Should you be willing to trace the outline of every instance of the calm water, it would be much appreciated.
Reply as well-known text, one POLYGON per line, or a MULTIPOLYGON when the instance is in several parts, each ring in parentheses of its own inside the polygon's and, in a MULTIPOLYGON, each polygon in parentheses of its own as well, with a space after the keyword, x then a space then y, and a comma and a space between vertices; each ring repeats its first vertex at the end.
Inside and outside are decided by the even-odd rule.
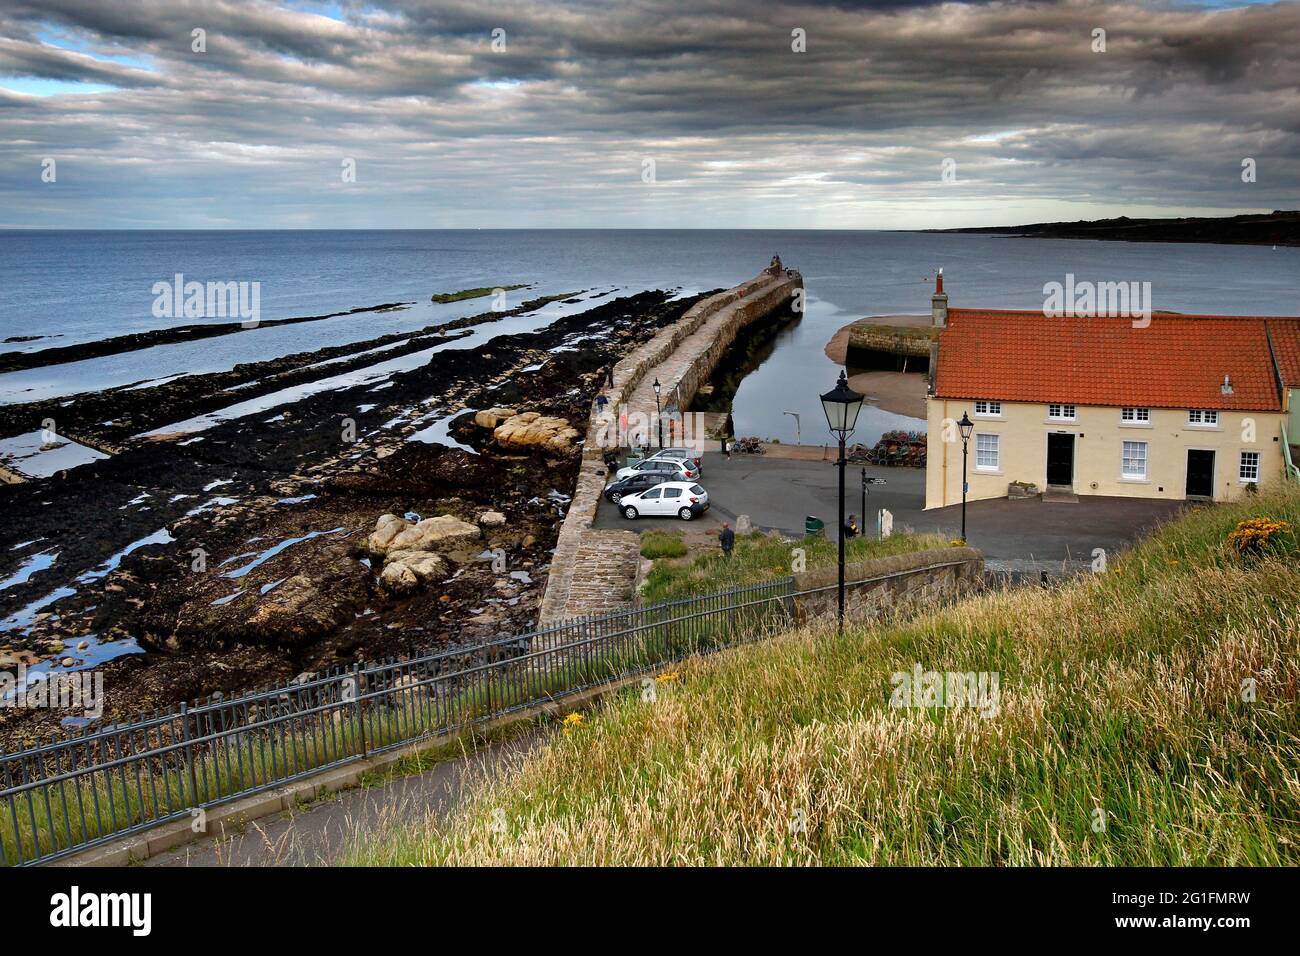
MULTIPOLYGON (((1073 272, 1077 279, 1151 281, 1155 308, 1179 311, 1296 314, 1300 250, 1183 244, 1139 244, 868 232, 762 231, 537 231, 88 232, 0 231, 0 338, 41 334, 41 341, 0 345, 0 351, 63 345, 202 320, 154 318, 152 284, 182 272, 188 281, 260 281, 262 320, 334 312, 401 300, 417 303, 411 309, 253 331, 0 376, 0 402, 24 401, 229 367, 240 362, 355 341, 486 310, 488 299, 434 306, 431 293, 528 282, 532 288, 512 293, 511 305, 527 297, 580 290, 626 292, 658 288, 691 292, 731 285, 758 272, 775 252, 805 275, 809 307, 803 320, 781 336, 770 358, 742 384, 735 401, 737 432, 795 440, 794 420, 785 411, 800 413, 804 442, 821 442, 825 426, 816 395, 832 386, 837 370, 822 350, 835 329, 865 315, 928 311, 933 269, 943 265, 953 307, 1041 308, 1043 284, 1073 272)), ((890 427, 916 427, 913 420, 876 411, 862 421, 861 439, 890 427)), ((557 315, 553 309, 511 326, 536 327, 557 315)))

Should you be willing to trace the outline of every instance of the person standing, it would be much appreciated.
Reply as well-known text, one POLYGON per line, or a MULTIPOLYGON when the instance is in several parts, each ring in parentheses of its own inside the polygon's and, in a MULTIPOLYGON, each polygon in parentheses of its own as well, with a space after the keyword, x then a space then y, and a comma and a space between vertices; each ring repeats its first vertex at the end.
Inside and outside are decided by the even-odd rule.
POLYGON ((719 542, 725 558, 729 559, 733 550, 735 541, 735 535, 729 524, 724 521, 719 537, 719 542))
POLYGON ((721 450, 724 456, 727 460, 731 460, 731 445, 728 436, 723 435, 721 439, 721 450))

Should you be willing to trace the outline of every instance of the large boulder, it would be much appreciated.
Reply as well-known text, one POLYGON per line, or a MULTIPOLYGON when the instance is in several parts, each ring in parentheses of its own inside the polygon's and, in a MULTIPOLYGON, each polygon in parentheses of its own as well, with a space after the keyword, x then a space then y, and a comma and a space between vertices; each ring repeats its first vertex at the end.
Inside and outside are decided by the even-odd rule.
POLYGON ((385 554, 395 551, 415 551, 426 552, 442 550, 453 550, 469 546, 479 539, 481 533, 479 527, 450 515, 445 515, 424 519, 414 524, 392 514, 385 514, 378 519, 375 530, 368 539, 369 550, 376 553, 385 554))
POLYGON ((412 568, 401 562, 394 562, 386 564, 380 576, 380 583, 387 590, 396 594, 404 594, 415 590, 418 586, 419 582, 412 568))
POLYGON ((562 455, 572 451, 574 441, 581 437, 581 433, 570 424, 567 419, 543 416, 536 412, 525 412, 508 418, 494 430, 494 440, 503 447, 542 451, 562 455))
MULTIPOLYGON (((440 555, 423 551, 392 551, 387 556, 381 581, 390 569, 395 567, 408 569, 420 585, 447 577, 450 572, 449 562, 440 555)), ((402 572, 394 571, 394 575, 402 572)))
POLYGON ((502 407, 494 407, 478 411, 474 416, 474 423, 480 427, 490 429, 495 429, 504 421, 518 414, 516 409, 502 407))
POLYGON ((395 514, 384 514, 377 519, 375 531, 368 537, 368 544, 371 551, 382 553, 387 550, 393 538, 410 527, 410 523, 395 514))

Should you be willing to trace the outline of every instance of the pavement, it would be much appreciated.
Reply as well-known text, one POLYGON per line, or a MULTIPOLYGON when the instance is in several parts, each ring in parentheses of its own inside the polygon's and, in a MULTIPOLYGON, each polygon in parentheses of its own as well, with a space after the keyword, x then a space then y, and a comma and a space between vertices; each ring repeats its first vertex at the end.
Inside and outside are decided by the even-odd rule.
MULTIPOLYGON (((1075 501, 1059 501, 994 499, 967 503, 967 541, 985 554, 990 570, 1029 571, 1091 561, 1094 548, 1102 548, 1109 554, 1129 544, 1152 527, 1175 516, 1185 506, 1185 502, 1083 495, 1075 501)), ((801 537, 806 515, 816 516, 826 522, 828 535, 834 530, 838 510, 837 469, 832 461, 822 461, 821 446, 811 446, 799 457, 735 454, 729 461, 719 452, 704 452, 701 483, 710 493, 710 511, 691 525, 706 531, 746 513, 756 527, 801 537)), ((866 476, 883 478, 887 484, 868 486, 867 528, 874 528, 877 509, 886 508, 893 514, 894 529, 939 533, 954 540, 961 535, 961 506, 923 511, 925 470, 867 465, 866 476)), ((685 523, 671 517, 628 520, 602 499, 593 527, 643 531, 650 528, 681 528, 685 523)), ((862 466, 849 464, 846 476, 846 514, 862 514, 862 466)))
POLYGON ((414 826, 427 819, 445 819, 490 777, 506 771, 516 758, 535 748, 545 739, 542 733, 532 733, 482 745, 476 750, 439 762, 423 773, 398 776, 373 786, 344 790, 290 813, 251 822, 244 830, 222 836, 212 836, 148 859, 142 865, 149 867, 276 866, 333 865, 352 846, 357 835, 372 834, 391 826, 414 826))

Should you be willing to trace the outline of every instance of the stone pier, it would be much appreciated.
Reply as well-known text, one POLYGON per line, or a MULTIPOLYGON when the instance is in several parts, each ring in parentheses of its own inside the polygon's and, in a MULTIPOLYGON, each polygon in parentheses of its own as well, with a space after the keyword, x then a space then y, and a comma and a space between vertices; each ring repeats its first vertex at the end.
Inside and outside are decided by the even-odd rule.
POLYGON ((661 386, 661 401, 685 410, 742 329, 753 322, 788 306, 803 283, 801 275, 775 261, 769 268, 751 280, 699 302, 678 321, 623 358, 613 369, 613 385, 604 390, 609 401, 603 419, 593 409, 588 424, 582 462, 573 497, 559 534, 539 616, 539 629, 577 617, 610 613, 632 606, 640 536, 630 531, 591 528, 607 478, 602 452, 619 444, 619 420, 654 422, 656 406, 652 384, 657 378, 661 386))

